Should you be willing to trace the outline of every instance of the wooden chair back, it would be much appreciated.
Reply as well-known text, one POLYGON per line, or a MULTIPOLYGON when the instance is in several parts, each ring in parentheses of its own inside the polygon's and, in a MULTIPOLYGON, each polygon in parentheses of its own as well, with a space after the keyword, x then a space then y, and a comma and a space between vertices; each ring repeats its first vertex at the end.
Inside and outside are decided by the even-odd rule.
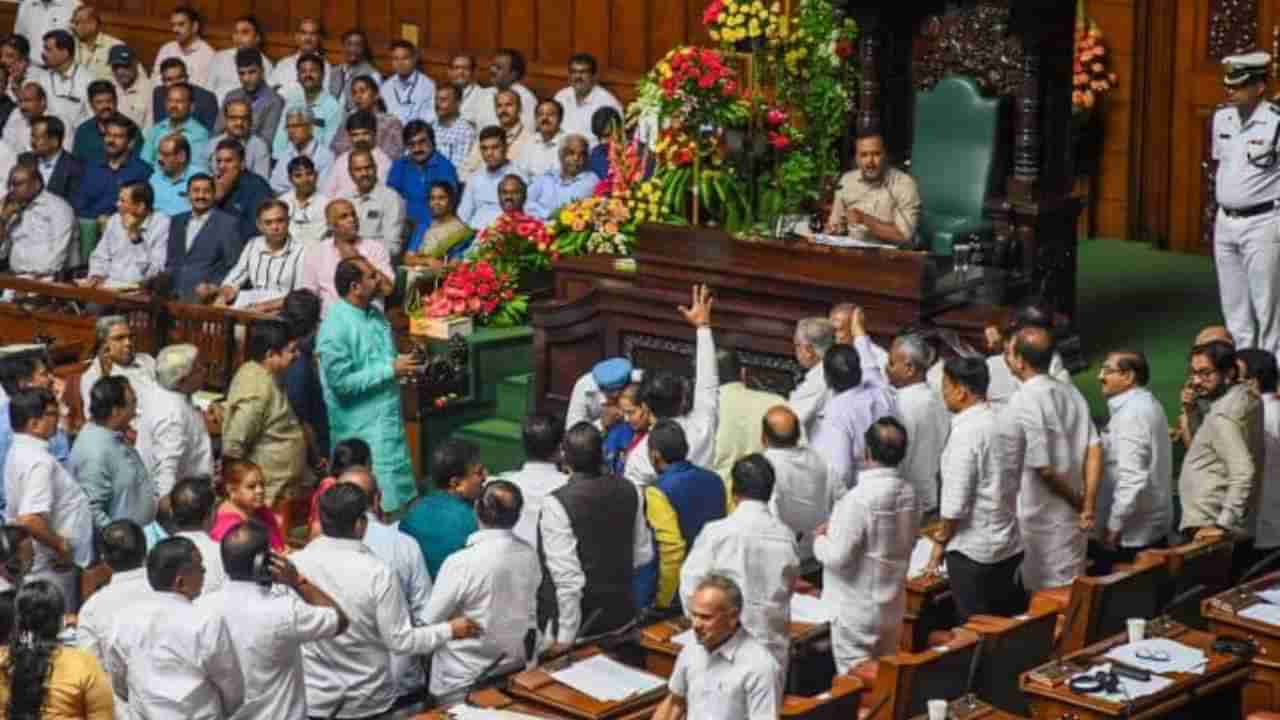
POLYGON ((1019 676, 1024 672, 1047 662, 1052 652, 1058 613, 1051 608, 1040 608, 1012 618, 978 615, 973 616, 963 627, 977 633, 982 639, 981 656, 973 690, 980 699, 1002 710, 1021 716, 1030 716, 1030 708, 1025 695, 1019 687, 1019 676))
POLYGON ((859 702, 865 686, 859 679, 846 675, 838 675, 833 680, 830 690, 813 696, 786 695, 779 714, 781 718, 792 720, 850 720, 857 717, 859 702))
POLYGON ((1231 572, 1234 543, 1226 538, 1216 542, 1193 542, 1171 548, 1145 551, 1138 556, 1138 562, 1148 559, 1160 558, 1164 560, 1167 568, 1166 576, 1158 590, 1160 610, 1167 613, 1175 620, 1195 629, 1205 629, 1206 622, 1199 612, 1200 600, 1226 589, 1232 584, 1231 572), (1176 600, 1176 607, 1167 606, 1176 600))
POLYGON ((1167 568, 1163 558, 1149 557, 1140 560, 1128 569, 1097 577, 1077 577, 1072 584, 1070 601, 1064 613, 1065 620, 1056 650, 1058 654, 1070 653, 1115 634, 1126 631, 1125 621, 1132 617, 1151 618, 1160 611, 1160 589, 1167 581, 1167 568))
POLYGON ((927 712, 926 702, 931 699, 957 699, 965 693, 971 664, 978 645, 978 634, 962 627, 955 629, 953 638, 946 645, 927 649, 919 653, 900 653, 880 658, 874 684, 862 704, 874 712, 867 715, 867 720, 907 720, 927 712), (881 704, 884 697, 889 699, 881 704))

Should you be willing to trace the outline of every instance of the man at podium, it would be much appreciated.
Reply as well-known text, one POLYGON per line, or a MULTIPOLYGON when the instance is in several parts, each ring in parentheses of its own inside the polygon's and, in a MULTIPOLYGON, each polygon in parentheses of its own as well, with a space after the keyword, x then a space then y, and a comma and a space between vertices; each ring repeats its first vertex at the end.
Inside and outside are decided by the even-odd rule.
POLYGON ((851 236, 859 240, 890 243, 909 249, 918 249, 917 229, 921 210, 921 202, 916 182, 909 174, 890 165, 882 136, 870 133, 856 139, 854 160, 856 167, 842 176, 837 188, 827 226, 827 233, 851 236))

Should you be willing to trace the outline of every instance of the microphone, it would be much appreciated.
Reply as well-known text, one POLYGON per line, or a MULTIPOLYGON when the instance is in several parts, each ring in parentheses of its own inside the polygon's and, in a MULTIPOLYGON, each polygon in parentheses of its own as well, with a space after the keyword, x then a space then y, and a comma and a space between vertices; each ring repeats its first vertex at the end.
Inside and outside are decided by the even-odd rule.
POLYGON ((604 608, 598 607, 589 615, 579 627, 570 645, 571 649, 577 649, 580 638, 589 637, 586 631, 594 625, 603 613, 604 608))
POLYGON ((526 670, 530 670, 536 667, 536 654, 538 633, 536 628, 531 627, 527 630, 523 641, 526 670))
POLYGON ((1269 553, 1263 558, 1248 569, 1241 577, 1237 584, 1242 584, 1253 579, 1260 574, 1277 560, 1280 559, 1280 548, 1269 553))
POLYGON ((1193 598, 1200 596, 1207 590, 1207 586, 1203 584, 1197 584, 1176 595, 1163 605, 1160 611, 1152 622, 1148 624, 1148 634, 1153 637, 1161 637, 1170 631, 1173 620, 1169 616, 1174 610, 1193 598))
POLYGON ((966 685, 965 697, 968 702, 972 703, 975 699, 973 696, 973 691, 980 660, 984 649, 985 637, 979 634, 977 643, 970 664, 966 685))
POLYGON ((460 691, 460 695, 464 703, 469 704, 468 696, 473 692, 481 685, 490 679, 495 670, 507 660, 507 654, 502 654, 483 669, 471 683, 467 685, 460 691))

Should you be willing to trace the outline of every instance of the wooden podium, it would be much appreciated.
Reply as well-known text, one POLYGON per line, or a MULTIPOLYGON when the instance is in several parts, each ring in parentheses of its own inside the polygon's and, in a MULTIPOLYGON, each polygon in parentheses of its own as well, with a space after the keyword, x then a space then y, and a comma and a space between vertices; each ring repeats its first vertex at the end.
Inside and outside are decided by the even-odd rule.
POLYGON ((998 306, 967 304, 964 297, 982 283, 999 281, 975 271, 961 279, 939 267, 937 259, 927 253, 876 248, 834 248, 803 241, 741 241, 715 229, 651 225, 640 228, 632 271, 609 255, 565 258, 553 264, 553 298, 533 303, 530 317, 535 333, 535 396, 542 412, 564 412, 575 380, 601 358, 624 355, 642 369, 669 369, 686 375, 692 371, 693 329, 685 324, 675 308, 689 303, 691 285, 705 282, 716 296, 712 319, 718 348, 735 348, 757 384, 785 396, 802 370, 794 359, 793 337, 797 320, 812 316, 826 317, 833 304, 850 301, 865 308, 871 332, 883 340, 908 325, 925 321, 957 331, 976 345, 986 321, 1003 313, 998 306))

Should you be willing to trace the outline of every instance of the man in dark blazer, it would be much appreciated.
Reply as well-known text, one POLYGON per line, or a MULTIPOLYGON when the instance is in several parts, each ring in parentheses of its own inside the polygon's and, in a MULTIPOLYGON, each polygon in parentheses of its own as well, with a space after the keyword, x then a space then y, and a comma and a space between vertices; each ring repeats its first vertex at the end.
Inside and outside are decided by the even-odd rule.
MULTIPOLYGON (((188 71, 182 60, 172 56, 161 63, 161 81, 153 88, 153 119, 157 123, 167 118, 166 92, 169 86, 188 81, 188 71)), ((218 119, 219 109, 217 98, 212 92, 200 86, 192 84, 192 116, 207 129, 212 137, 218 119)))
POLYGON ((69 202, 78 190, 84 174, 83 164, 71 154, 63 150, 66 129, 62 120, 56 116, 44 115, 36 118, 32 121, 31 132, 32 151, 21 156, 40 170, 41 174, 45 181, 45 189, 69 202))
POLYGON ((223 278, 239 259, 243 244, 236 217, 214 207, 215 182, 209 175, 201 173, 192 177, 187 188, 192 211, 178 214, 171 219, 167 251, 166 268, 174 294, 179 300, 189 302, 206 302, 214 297, 223 278))

